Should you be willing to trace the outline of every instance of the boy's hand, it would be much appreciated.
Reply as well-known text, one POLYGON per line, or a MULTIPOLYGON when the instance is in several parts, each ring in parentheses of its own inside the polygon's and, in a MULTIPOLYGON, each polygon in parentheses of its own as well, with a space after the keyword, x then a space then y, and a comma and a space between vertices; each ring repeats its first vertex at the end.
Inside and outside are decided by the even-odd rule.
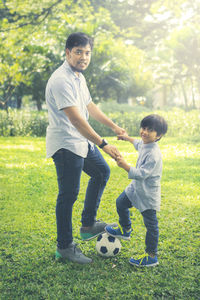
POLYGON ((117 136, 119 141, 120 140, 128 141, 133 144, 134 140, 135 139, 131 137, 126 133, 122 134, 120 134, 117 136))
POLYGON ((125 134, 118 134, 117 136, 118 140, 123 140, 128 141, 130 137, 129 137, 127 133, 123 133, 125 134))
POLYGON ((117 165, 122 168, 128 172, 129 172, 130 168, 130 167, 127 163, 122 156, 117 156, 116 159, 117 165))

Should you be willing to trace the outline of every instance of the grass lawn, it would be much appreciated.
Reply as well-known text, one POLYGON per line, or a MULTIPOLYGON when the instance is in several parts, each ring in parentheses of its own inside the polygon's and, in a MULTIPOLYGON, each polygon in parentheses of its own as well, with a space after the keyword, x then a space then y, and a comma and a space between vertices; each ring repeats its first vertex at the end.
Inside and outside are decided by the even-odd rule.
MULTIPOLYGON (((12 137, 0 139, 0 167, 1 227, 1 294, 0 298, 5 300, 24 299, 55 299, 78 300, 85 299, 89 300, 110 299, 116 300, 137 299, 200 299, 199 274, 200 266, 200 238, 199 234, 200 200, 200 140, 168 138, 164 138, 159 142, 163 157, 162 200, 161 211, 158 215, 160 227, 159 256, 159 266, 153 268, 139 269, 129 265, 128 261, 131 256, 143 254, 144 248, 145 229, 140 213, 134 209, 130 210, 134 231, 130 242, 122 241, 122 249, 120 254, 114 258, 103 259, 97 255, 95 248, 96 240, 82 242, 79 235, 80 219, 88 177, 83 173, 81 180, 81 188, 78 200, 74 205, 73 220, 73 229, 74 239, 80 246, 84 253, 93 259, 93 264, 84 266, 67 262, 59 262, 54 259, 56 244, 55 205, 57 193, 57 185, 54 167, 51 159, 45 159, 45 138, 32 138, 12 137)), ((105 154, 107 160, 111 168, 111 176, 104 194, 97 216, 108 222, 118 221, 115 206, 115 200, 128 184, 127 173, 116 166, 115 162, 105 154)), ((137 154, 131 145, 125 142, 117 141, 113 138, 107 138, 110 142, 115 143, 129 162, 135 165, 137 154)))

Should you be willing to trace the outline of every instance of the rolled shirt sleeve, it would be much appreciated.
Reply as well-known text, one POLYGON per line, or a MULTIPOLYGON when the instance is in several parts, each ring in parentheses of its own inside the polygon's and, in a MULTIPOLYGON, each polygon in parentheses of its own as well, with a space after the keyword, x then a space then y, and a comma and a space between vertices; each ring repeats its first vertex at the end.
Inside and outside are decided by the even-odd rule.
POLYGON ((77 101, 75 97, 74 96, 74 92, 72 86, 69 82, 66 82, 65 78, 56 78, 52 85, 52 94, 54 98, 58 110, 60 110, 67 107, 73 106, 77 106, 77 101))

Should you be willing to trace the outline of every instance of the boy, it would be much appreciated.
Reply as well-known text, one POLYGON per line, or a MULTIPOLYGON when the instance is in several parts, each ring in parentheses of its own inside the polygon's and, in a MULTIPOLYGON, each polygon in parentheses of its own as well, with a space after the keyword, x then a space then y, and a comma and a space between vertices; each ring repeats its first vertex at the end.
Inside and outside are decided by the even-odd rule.
POLYGON ((160 193, 160 183, 162 171, 162 160, 160 151, 157 142, 167 131, 168 126, 165 120, 160 115, 152 114, 147 116, 141 121, 140 128, 140 132, 141 140, 130 137, 126 134, 118 135, 118 139, 131 142, 139 153, 136 168, 132 167, 120 155, 116 159, 118 166, 122 168, 128 172, 128 178, 133 180, 121 195, 116 200, 117 211, 119 216, 119 226, 107 225, 105 229, 108 234, 115 237, 127 240, 129 240, 132 231, 129 208, 134 207, 138 209, 141 213, 147 230, 145 242, 146 246, 145 255, 139 259, 130 258, 129 263, 138 267, 148 267, 158 265, 157 252, 158 239, 159 235, 158 222, 156 212, 160 210, 160 201, 161 197, 160 193))

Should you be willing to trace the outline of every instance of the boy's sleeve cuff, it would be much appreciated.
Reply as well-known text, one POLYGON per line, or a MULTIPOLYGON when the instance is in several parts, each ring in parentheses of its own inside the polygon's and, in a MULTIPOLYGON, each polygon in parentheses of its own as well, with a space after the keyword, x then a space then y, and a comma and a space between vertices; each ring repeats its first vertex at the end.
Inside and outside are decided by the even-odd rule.
POLYGON ((130 179, 134 179, 134 172, 135 168, 134 167, 130 167, 130 169, 128 173, 128 178, 130 179))

